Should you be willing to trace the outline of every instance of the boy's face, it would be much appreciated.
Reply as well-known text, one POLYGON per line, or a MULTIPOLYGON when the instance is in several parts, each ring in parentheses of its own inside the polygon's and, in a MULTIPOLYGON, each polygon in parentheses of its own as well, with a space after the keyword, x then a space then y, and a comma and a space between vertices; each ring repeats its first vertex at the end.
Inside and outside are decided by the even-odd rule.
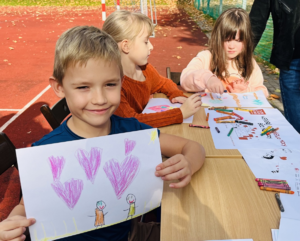
POLYGON ((85 132, 90 133, 97 130, 101 132, 101 129, 110 128, 110 117, 118 107, 120 102, 121 82, 120 75, 120 71, 117 65, 113 62, 108 62, 101 59, 89 59, 85 67, 78 64, 68 67, 65 73, 62 85, 57 84, 57 90, 54 89, 57 95, 62 98, 65 97, 72 116, 71 121, 73 129, 71 128, 76 134, 80 134, 84 137, 89 137, 84 135, 85 132))

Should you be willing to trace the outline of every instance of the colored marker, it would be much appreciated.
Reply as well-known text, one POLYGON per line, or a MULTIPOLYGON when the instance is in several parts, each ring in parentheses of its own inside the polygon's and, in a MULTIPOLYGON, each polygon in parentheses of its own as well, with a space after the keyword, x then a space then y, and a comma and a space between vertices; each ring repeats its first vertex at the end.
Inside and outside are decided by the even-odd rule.
POLYGON ((235 120, 231 121, 216 121, 216 123, 235 123, 235 120))
POLYGON ((225 106, 223 107, 210 107, 207 109, 211 110, 218 109, 224 109, 222 110, 227 109, 229 108, 225 106))
POLYGON ((233 112, 233 110, 229 110, 228 108, 228 110, 217 108, 215 108, 216 112, 218 109, 219 111, 228 112, 233 112))
POLYGON ((253 123, 247 122, 245 121, 235 120, 236 123, 244 124, 249 125, 253 125, 253 123))
POLYGON ((278 130, 280 129, 278 128, 271 130, 266 133, 268 135, 269 135, 277 131, 278 130))
POLYGON ((260 133, 262 134, 266 132, 272 128, 272 126, 269 126, 260 133))
POLYGON ((220 129, 219 131, 218 127, 215 127, 216 131, 219 133, 220 133, 220 129))
POLYGON ((234 128, 232 127, 227 136, 229 137, 231 134, 234 128))
POLYGON ((207 113, 206 120, 207 122, 209 119, 209 113, 207 113))
POLYGON ((261 190, 272 191, 273 192, 277 192, 289 194, 294 194, 294 191, 286 190, 278 189, 274 188, 260 187, 261 190))
POLYGON ((207 126, 197 125, 189 124, 189 127, 193 127, 204 128, 208 129, 211 127, 207 126))
POLYGON ((280 210, 282 212, 284 212, 284 208, 280 199, 279 193, 276 193, 275 196, 277 202, 280 210))
POLYGON ((226 116, 224 117, 214 118, 214 121, 222 120, 229 119, 234 119, 234 117, 230 116, 226 116))

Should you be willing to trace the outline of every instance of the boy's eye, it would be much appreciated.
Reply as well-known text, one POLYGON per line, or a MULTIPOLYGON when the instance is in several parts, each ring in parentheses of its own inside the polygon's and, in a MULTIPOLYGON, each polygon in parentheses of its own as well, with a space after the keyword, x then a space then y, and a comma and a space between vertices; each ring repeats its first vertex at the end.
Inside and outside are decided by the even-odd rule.
POLYGON ((148 44, 148 40, 147 42, 144 43, 147 44, 148 44))
POLYGON ((117 85, 116 83, 108 83, 107 86, 109 87, 113 87, 117 85))
POLYGON ((81 86, 77 87, 77 89, 87 89, 89 87, 87 86, 81 86))

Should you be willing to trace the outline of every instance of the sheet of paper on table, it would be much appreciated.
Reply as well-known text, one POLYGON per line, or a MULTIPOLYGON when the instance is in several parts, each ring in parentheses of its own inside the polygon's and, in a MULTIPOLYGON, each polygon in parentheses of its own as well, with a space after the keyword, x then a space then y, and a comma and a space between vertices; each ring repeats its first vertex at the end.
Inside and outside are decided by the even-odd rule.
MULTIPOLYGON (((205 112, 210 114, 209 119, 209 124, 214 143, 216 149, 269 149, 280 148, 299 149, 300 136, 284 117, 278 109, 271 109, 267 108, 263 109, 255 109, 252 112, 240 111, 232 109, 235 113, 243 117, 243 121, 251 122, 254 125, 250 125, 235 123, 215 123, 214 118, 224 117, 229 115, 216 112, 215 110, 209 110, 206 107, 205 112), (269 135, 261 136, 261 131, 270 126, 274 128, 279 128, 279 130, 269 135), (227 136, 232 127, 234 128, 232 133, 229 137, 227 136), (215 127, 219 127, 220 133, 216 131, 215 127)), ((230 121, 235 119, 222 120, 225 121, 230 121)), ((236 120, 237 117, 233 116, 236 120)))
POLYGON ((272 237, 273 241, 278 241, 278 239, 279 229, 271 229, 272 237))
POLYGON ((17 156, 21 183, 27 218, 34 218, 38 221, 29 228, 31 237, 35 240, 49 240, 69 236, 119 223, 138 216, 159 206, 161 201, 163 188, 163 181, 154 175, 155 167, 162 161, 157 128, 139 131, 81 140, 21 149, 17 149, 17 156))
POLYGON ((214 106, 218 107, 222 106, 233 107, 261 107, 259 108, 266 107, 272 107, 269 103, 264 94, 262 90, 258 91, 245 93, 225 93, 221 95, 217 93, 207 93, 207 95, 203 97, 202 98, 202 102, 210 106, 214 106))
MULTIPOLYGON (((151 98, 142 113, 153 113, 162 112, 176 108, 180 108, 182 104, 177 103, 175 104, 171 103, 169 99, 163 98, 151 98)), ((190 117, 183 120, 183 123, 192 123, 193 121, 193 116, 190 117)))
POLYGON ((278 239, 278 241, 299 241, 300 239, 300 220, 293 219, 281 218, 280 223, 278 239))

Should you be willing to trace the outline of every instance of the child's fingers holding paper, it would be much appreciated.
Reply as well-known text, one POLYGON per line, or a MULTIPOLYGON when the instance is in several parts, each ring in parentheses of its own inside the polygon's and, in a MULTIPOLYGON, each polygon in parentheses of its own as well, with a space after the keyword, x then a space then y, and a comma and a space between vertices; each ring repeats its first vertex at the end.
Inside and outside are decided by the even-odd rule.
POLYGON ((191 180, 191 176, 189 175, 186 176, 179 181, 180 182, 175 183, 171 183, 169 186, 169 187, 174 188, 176 189, 186 187, 184 186, 188 185, 191 180))

